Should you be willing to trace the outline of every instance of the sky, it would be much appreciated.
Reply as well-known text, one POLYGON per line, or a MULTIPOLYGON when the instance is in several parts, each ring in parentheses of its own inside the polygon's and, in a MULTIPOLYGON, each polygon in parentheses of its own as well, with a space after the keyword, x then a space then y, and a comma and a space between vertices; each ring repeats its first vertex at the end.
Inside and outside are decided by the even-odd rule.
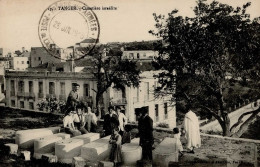
MULTIPOLYGON (((100 43, 115 42, 126 42, 148 40, 152 40, 157 39, 147 32, 152 29, 153 31, 155 22, 152 14, 154 13, 166 15, 174 9, 178 9, 181 16, 192 16, 193 14, 192 7, 196 5, 196 0, 80 0, 92 8, 93 6, 100 7, 104 6, 106 7, 113 6, 117 8, 117 10, 94 10, 95 14, 96 14, 100 24, 100 43)), ((6 48, 12 51, 20 49, 24 46, 28 51, 32 47, 38 47, 42 46, 38 36, 38 24, 42 14, 47 7, 57 0, 0 0, 0 48, 6 48)), ((252 4, 248 11, 251 15, 251 17, 255 17, 260 16, 260 0, 251 0, 252 4)), ((219 0, 219 2, 226 3, 233 6, 241 6, 250 0, 219 0)))

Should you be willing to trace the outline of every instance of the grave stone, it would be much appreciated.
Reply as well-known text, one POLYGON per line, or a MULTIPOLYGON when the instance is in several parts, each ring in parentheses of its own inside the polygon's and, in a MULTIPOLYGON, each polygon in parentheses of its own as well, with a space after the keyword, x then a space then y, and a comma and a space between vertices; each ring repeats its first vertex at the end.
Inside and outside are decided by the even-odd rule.
POLYGON ((72 167, 85 167, 86 163, 86 160, 81 157, 73 157, 72 163, 72 167))
POLYGON ((26 130, 16 131, 15 136, 15 143, 18 144, 19 148, 27 149, 32 148, 33 148, 34 144, 34 139, 40 138, 41 137, 48 136, 53 134, 52 130, 46 129, 34 129, 30 130, 26 130))
POLYGON ((72 162, 73 157, 76 157, 80 155, 81 146, 84 144, 83 140, 79 139, 74 139, 70 138, 72 139, 67 139, 59 141, 55 143, 55 154, 58 158, 58 161, 63 163, 67 163, 71 164, 72 162))
POLYGON ((98 166, 101 167, 114 167, 114 163, 113 162, 105 161, 100 161, 98 166))
POLYGON ((44 160, 50 163, 57 163, 58 161, 58 159, 56 155, 50 154, 43 154, 42 156, 42 160, 44 160))
POLYGON ((23 159, 24 158, 25 161, 29 161, 31 159, 30 155, 31 155, 30 151, 21 151, 21 155, 23 159))
POLYGON ((72 138, 75 139, 81 139, 85 142, 83 143, 86 144, 96 140, 100 138, 100 134, 98 133, 88 133, 86 134, 74 137, 72 138))
POLYGON ((6 146, 4 147, 7 147, 9 155, 10 154, 17 155, 18 151, 18 145, 17 144, 9 143, 4 145, 6 146))
POLYGON ((139 140, 141 139, 137 138, 135 138, 130 142, 132 143, 127 143, 123 145, 122 146, 122 157, 123 165, 130 166, 135 166, 137 161, 140 160, 141 160, 142 156, 142 149, 140 145, 139 147, 139 140))
POLYGON ((157 147, 154 151, 153 149, 153 162, 155 166, 166 167, 167 167, 170 161, 173 161, 178 162, 178 152, 177 148, 176 143, 177 142, 175 138, 172 138, 166 137, 157 147))
POLYGON ((81 149, 81 157, 91 162, 106 160, 109 156, 109 155, 111 148, 111 144, 109 144, 110 136, 108 136, 94 141, 90 143, 83 145, 81 149))
POLYGON ((34 153, 51 153, 55 151, 55 143, 58 141, 62 140, 62 137, 54 136, 56 135, 50 135, 52 136, 47 136, 35 139, 34 142, 34 153))

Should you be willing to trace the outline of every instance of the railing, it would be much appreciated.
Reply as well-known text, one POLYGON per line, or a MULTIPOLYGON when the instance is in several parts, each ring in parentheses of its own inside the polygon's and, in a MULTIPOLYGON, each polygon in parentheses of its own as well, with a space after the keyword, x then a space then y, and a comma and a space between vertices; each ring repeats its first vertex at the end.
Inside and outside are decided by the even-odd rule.
POLYGON ((13 71, 9 70, 7 71, 6 72, 6 76, 7 78, 12 77, 19 77, 26 76, 35 78, 36 77, 41 77, 58 78, 78 78, 93 79, 93 77, 94 77, 92 73, 88 73, 70 72, 49 72, 31 71, 13 71))
POLYGON ((56 98, 56 95, 54 94, 46 94, 46 98, 56 98))
POLYGON ((29 97, 34 98, 35 98, 35 93, 33 92, 29 92, 29 97))

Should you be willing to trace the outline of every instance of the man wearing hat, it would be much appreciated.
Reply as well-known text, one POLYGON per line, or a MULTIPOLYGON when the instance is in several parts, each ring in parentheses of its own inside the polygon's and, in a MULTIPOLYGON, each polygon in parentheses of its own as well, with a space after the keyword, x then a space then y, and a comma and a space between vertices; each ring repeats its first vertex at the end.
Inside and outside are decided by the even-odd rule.
POLYGON ((78 91, 80 87, 80 85, 76 83, 76 84, 73 85, 73 89, 69 94, 68 98, 67 99, 66 105, 66 109, 71 108, 72 108, 72 111, 76 111, 76 107, 79 103, 79 98, 78 91))

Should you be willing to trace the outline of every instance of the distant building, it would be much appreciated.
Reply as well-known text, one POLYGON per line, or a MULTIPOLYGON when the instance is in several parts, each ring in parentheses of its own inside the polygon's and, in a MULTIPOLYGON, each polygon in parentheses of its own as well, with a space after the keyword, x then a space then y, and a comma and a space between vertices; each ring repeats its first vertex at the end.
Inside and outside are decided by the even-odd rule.
POLYGON ((36 67, 43 64, 48 63, 57 63, 65 61, 66 60, 62 60, 67 56, 67 52, 66 52, 62 49, 57 49, 56 51, 59 56, 59 58, 54 57, 54 56, 47 52, 45 48, 41 47, 32 47, 31 50, 30 59, 31 57, 30 63, 30 67, 36 67), (63 59, 61 59, 62 57, 63 59))
POLYGON ((158 52, 157 51, 149 50, 133 50, 131 51, 123 51, 123 55, 122 58, 125 59, 135 60, 144 61, 153 61, 156 56, 158 56, 158 52))

